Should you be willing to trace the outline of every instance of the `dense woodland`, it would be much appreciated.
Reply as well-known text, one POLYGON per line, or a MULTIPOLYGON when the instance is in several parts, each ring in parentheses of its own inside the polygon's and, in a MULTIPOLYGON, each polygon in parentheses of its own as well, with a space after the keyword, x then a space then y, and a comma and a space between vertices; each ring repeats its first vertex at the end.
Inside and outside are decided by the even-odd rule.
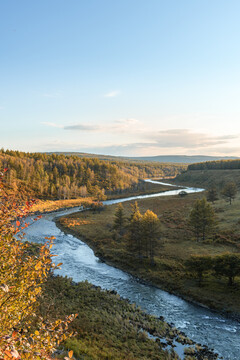
POLYGON ((106 161, 95 158, 82 158, 74 156, 39 153, 27 153, 2 149, 0 152, 0 168, 7 168, 6 183, 16 190, 27 191, 27 193, 41 198, 64 199, 76 198, 91 195, 100 197, 106 194, 118 193, 132 189, 137 189, 139 184, 139 179, 158 177, 170 177, 174 176, 184 169, 184 165, 174 164, 146 163, 138 162, 134 163, 125 161, 106 161))
POLYGON ((240 169, 240 160, 221 160, 217 161, 210 161, 192 164, 188 165, 188 170, 227 170, 240 169))

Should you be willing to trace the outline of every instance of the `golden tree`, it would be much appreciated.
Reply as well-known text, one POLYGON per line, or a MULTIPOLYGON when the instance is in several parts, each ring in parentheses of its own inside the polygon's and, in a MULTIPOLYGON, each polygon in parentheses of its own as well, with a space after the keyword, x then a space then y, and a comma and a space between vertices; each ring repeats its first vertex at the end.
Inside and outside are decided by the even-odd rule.
POLYGON ((57 320, 54 322, 44 322, 42 318, 36 316, 36 312, 38 301, 42 291, 42 285, 47 279, 50 272, 60 264, 56 266, 52 263, 50 251, 53 239, 48 239, 44 245, 42 245, 36 255, 33 254, 28 243, 21 241, 24 235, 23 231, 28 225, 25 220, 32 205, 28 202, 22 205, 15 200, 16 196, 11 193, 11 189, 7 188, 4 182, 4 173, 7 169, 2 173, 0 173, 0 322, 1 326, 0 331, 0 360, 19 359, 49 359, 58 344, 65 339, 68 332, 68 325, 74 319, 75 315, 71 315, 63 320, 57 320))

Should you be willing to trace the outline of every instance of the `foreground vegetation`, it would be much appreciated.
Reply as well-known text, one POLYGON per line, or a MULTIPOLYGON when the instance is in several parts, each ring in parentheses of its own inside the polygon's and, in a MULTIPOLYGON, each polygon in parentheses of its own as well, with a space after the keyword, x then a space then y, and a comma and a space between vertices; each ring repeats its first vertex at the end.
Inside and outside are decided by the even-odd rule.
MULTIPOLYGON (((232 254, 239 254, 240 246, 240 231, 238 214, 240 203, 239 194, 231 205, 221 198, 213 204, 218 221, 218 225, 212 233, 204 240, 196 241, 195 235, 189 222, 189 216, 197 199, 202 198, 204 194, 190 194, 182 198, 178 196, 153 198, 139 200, 138 204, 141 212, 145 212, 149 209, 158 215, 161 223, 161 236, 157 241, 157 246, 155 247, 154 266, 151 266, 150 258, 143 257, 139 258, 129 250, 129 237, 127 233, 117 237, 114 228, 114 224, 117 205, 108 206, 101 213, 84 212, 72 214, 58 220, 58 225, 77 236, 82 237, 95 251, 98 256, 108 262, 160 287, 183 296, 188 299, 196 301, 217 310, 231 313, 240 314, 239 298, 240 294, 240 279, 237 275, 234 286, 228 286, 228 279, 220 274, 216 275, 210 268, 205 274, 200 287, 199 280, 194 272, 189 270, 186 266, 186 261, 190 259, 192 255, 208 255, 214 257, 228 252, 232 254)), ((125 216, 130 219, 133 202, 123 203, 125 216)))
POLYGON ((42 293, 42 287, 52 270, 58 267, 59 264, 55 266, 51 259, 50 249, 52 245, 52 239, 48 239, 45 244, 38 248, 36 253, 28 243, 22 241, 24 229, 29 225, 24 220, 29 213, 30 203, 19 203, 5 183, 3 179, 4 173, 0 172, 0 285, 0 321, 1 325, 0 334, 0 359, 8 360, 9 359, 23 359, 49 360, 56 347, 60 342, 64 340, 69 336, 68 325, 74 319, 74 315, 65 316, 64 319, 55 319, 52 321, 37 315, 38 307, 38 301, 42 293))

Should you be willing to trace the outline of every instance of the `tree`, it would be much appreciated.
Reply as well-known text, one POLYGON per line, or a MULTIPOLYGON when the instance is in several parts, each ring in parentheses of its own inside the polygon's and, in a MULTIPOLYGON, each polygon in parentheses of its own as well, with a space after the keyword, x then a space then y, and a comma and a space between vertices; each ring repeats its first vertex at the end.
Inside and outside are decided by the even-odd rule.
POLYGON ((123 233, 125 221, 124 211, 122 203, 119 203, 116 209, 116 211, 114 217, 114 221, 113 228, 118 231, 118 232, 121 236, 123 233))
POLYGON ((135 203, 135 208, 132 204, 133 212, 131 216, 129 226, 129 231, 130 249, 131 251, 136 253, 140 259, 142 256, 142 216, 140 212, 136 201, 135 203))
POLYGON ((214 201, 218 200, 218 195, 217 191, 215 187, 213 187, 209 189, 207 193, 207 200, 213 203, 214 203, 214 201))
POLYGON ((237 192, 237 188, 236 183, 232 182, 230 182, 226 184, 222 191, 222 195, 227 199, 227 202, 228 200, 231 206, 232 201, 236 196, 237 192))
POLYGON ((217 275, 226 276, 228 279, 228 285, 231 286, 234 284, 234 278, 239 275, 240 275, 240 256, 235 254, 226 253, 215 257, 214 262, 214 269, 217 275))
POLYGON ((11 193, 11 189, 6 187, 3 179, 5 174, 0 173, 0 285, 0 320, 1 324, 0 341, 0 359, 34 359, 38 360, 49 359, 54 351, 57 344, 66 338, 68 326, 75 316, 73 315, 68 317, 64 320, 57 320, 54 322, 44 322, 42 318, 36 316, 36 311, 38 304, 38 300, 41 295, 43 282, 45 282, 50 272, 60 264, 55 267, 51 260, 50 249, 52 245, 52 239, 41 246, 37 255, 33 255, 27 242, 22 242, 23 235, 21 234, 28 225, 24 220, 28 214, 31 205, 28 201, 24 204, 19 204, 17 199, 11 193), (17 234, 20 240, 15 239, 17 234))
POLYGON ((140 212, 139 208, 138 203, 136 200, 133 205, 132 203, 131 205, 131 209, 130 222, 136 212, 140 212))
POLYGON ((157 241, 159 239, 160 235, 160 222, 157 216, 153 211, 147 210, 143 216, 142 221, 142 232, 144 244, 145 244, 146 256, 150 255, 150 261, 151 265, 155 265, 154 258, 157 241))
POLYGON ((199 241, 200 239, 205 240, 206 237, 214 227, 216 223, 215 214, 214 210, 211 205, 207 203, 206 198, 202 198, 204 199, 198 199, 194 204, 193 208, 190 213, 189 222, 195 234, 196 240, 199 241))
POLYGON ((185 265, 187 269, 188 270, 193 273, 197 276, 199 282, 199 286, 201 286, 204 273, 209 271, 212 267, 212 258, 209 256, 192 255, 189 259, 186 260, 185 265))
POLYGON ((104 189, 100 189, 97 185, 95 186, 94 187, 92 193, 94 197, 95 197, 98 202, 106 200, 107 197, 106 197, 104 189))

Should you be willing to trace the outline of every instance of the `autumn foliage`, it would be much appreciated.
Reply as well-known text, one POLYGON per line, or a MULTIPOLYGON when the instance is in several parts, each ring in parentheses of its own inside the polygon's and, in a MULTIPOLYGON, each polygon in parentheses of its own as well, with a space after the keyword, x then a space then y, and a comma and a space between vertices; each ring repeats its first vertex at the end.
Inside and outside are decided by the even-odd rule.
MULTIPOLYGON (((24 236, 24 229, 29 225, 25 220, 32 204, 29 201, 24 204, 19 203, 4 182, 4 174, 7 170, 6 168, 0 175, 0 322, 1 326, 0 333, 0 360, 19 359, 49 359, 58 344, 65 339, 68 333, 68 325, 74 319, 75 315, 72 315, 62 320, 57 320, 53 322, 44 322, 42 318, 36 315, 36 311, 38 304, 38 300, 41 295, 43 282, 45 282, 50 272, 59 265, 54 265, 51 258, 50 250, 53 240, 52 238, 47 239, 46 243, 34 254, 29 244, 22 241, 24 236)), ((72 357, 71 351, 68 357, 72 357)))

